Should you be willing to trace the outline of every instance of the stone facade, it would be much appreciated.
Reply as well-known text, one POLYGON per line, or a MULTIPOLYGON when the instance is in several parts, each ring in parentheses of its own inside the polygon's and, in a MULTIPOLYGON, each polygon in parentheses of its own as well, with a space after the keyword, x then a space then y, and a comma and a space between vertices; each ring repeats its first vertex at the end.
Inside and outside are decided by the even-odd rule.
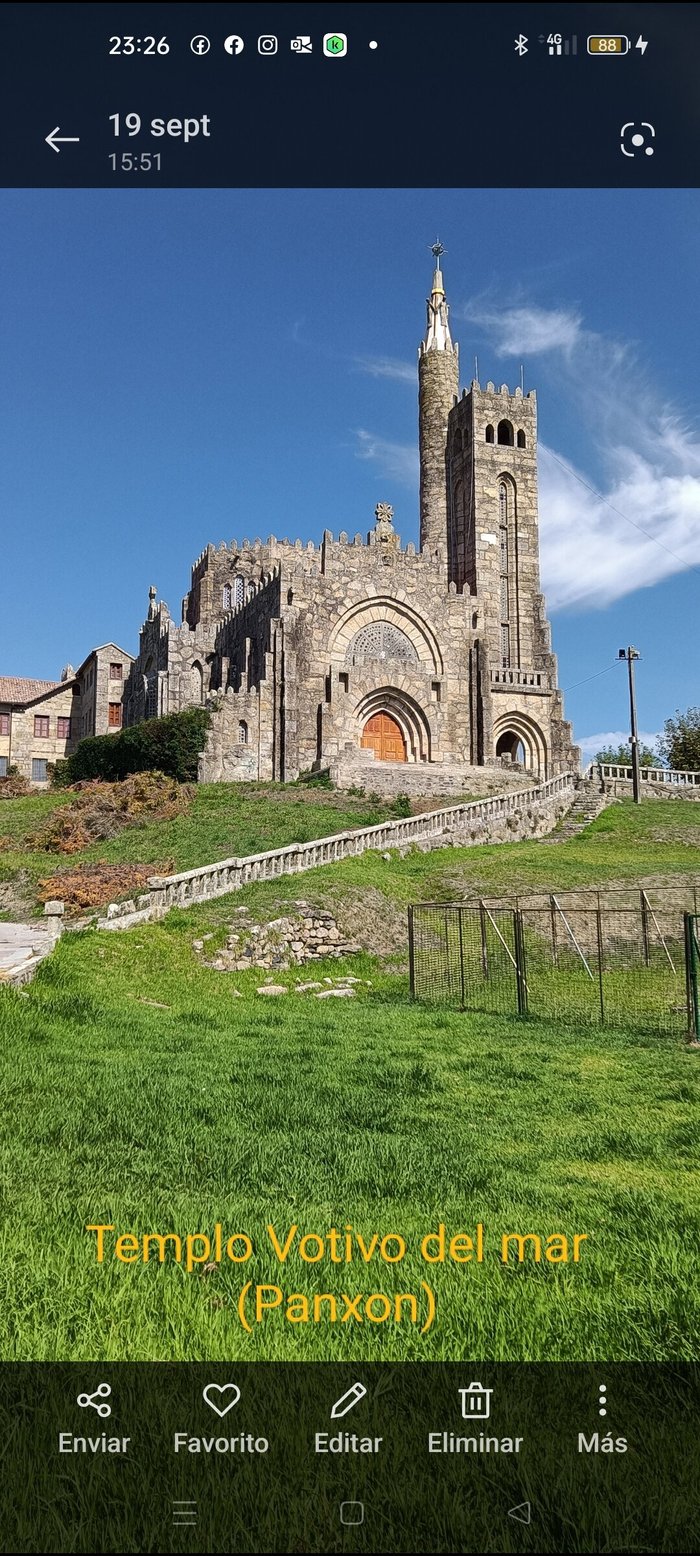
POLYGON ((113 643, 108 643, 93 649, 75 673, 80 699, 80 704, 76 734, 79 739, 89 735, 116 732, 122 727, 124 694, 134 657, 113 643))
POLYGON ((79 697, 78 688, 69 666, 61 681, 50 682, 11 677, 0 677, 0 777, 5 776, 10 769, 16 768, 35 787, 48 787, 50 764, 69 754, 75 748, 79 697))
POLYGON ((435 269, 425 337, 419 350, 420 550, 400 544, 389 505, 379 503, 367 538, 324 532, 320 545, 274 538, 207 547, 196 562, 178 625, 152 587, 148 613, 125 691, 125 723, 206 703, 214 712, 199 775, 205 782, 238 779, 292 780, 304 771, 330 768, 340 785, 357 781, 358 761, 368 788, 406 788, 409 767, 425 773, 428 792, 459 793, 464 769, 516 762, 540 780, 578 768, 578 754, 566 723, 539 576, 536 396, 475 383, 458 398, 458 350, 451 340, 442 271, 435 269))
POLYGON ((102 734, 118 730, 123 724, 123 699, 133 658, 111 642, 93 650, 76 672, 71 665, 66 666, 59 681, 41 681, 12 677, 0 677, 0 778, 13 766, 35 787, 48 786, 50 765, 72 753, 80 739, 87 735, 102 734))

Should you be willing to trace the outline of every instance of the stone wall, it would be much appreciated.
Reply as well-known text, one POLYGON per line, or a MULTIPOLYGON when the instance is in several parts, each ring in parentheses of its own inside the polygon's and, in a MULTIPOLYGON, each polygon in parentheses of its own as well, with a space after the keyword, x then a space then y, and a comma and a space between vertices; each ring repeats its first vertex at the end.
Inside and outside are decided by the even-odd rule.
POLYGON ((254 968, 273 969, 304 965, 310 962, 356 954, 362 948, 343 936, 334 917, 330 912, 311 907, 303 900, 292 904, 297 911, 261 925, 251 922, 246 908, 238 908, 224 946, 208 959, 206 940, 195 940, 192 947, 202 955, 203 964, 220 971, 239 971, 254 968))
POLYGON ((447 499, 445 458, 448 417, 459 388, 458 354, 453 347, 446 351, 421 348, 418 365, 419 386, 420 542, 422 552, 432 554, 438 551, 445 556, 447 543, 447 499))
POLYGON ((450 576, 478 599, 481 648, 482 761, 493 760, 500 735, 513 732, 523 741, 531 765, 549 773, 578 769, 580 754, 573 745, 571 726, 564 718, 556 658, 551 649, 551 631, 540 586, 537 469, 537 407, 535 393, 487 383, 485 390, 474 381, 450 413, 447 449, 448 479, 448 524, 450 576), (497 441, 501 424, 510 430, 511 443, 497 441), (502 526, 507 536, 505 563, 501 542, 502 526), (503 625, 508 630, 507 652, 501 639, 503 625), (502 675, 505 659, 512 675, 502 675), (502 506, 499 493, 502 487, 506 497, 502 506))
POLYGON ((75 749, 80 705, 76 684, 72 679, 24 707, 5 705, 0 710, 10 712, 10 736, 4 738, 1 749, 8 758, 8 766, 16 766, 22 775, 36 787, 47 787, 49 782, 37 783, 32 777, 32 761, 36 758, 52 763, 68 755, 75 749), (34 735, 34 716, 49 718, 49 736, 34 735), (57 732, 58 717, 71 719, 71 738, 59 738, 57 732))
POLYGON ((109 905, 97 927, 115 930, 162 917, 172 906, 184 907, 226 895, 250 883, 298 873, 370 851, 406 850, 413 846, 428 849, 506 841, 539 836, 551 830, 572 803, 575 787, 573 775, 564 774, 541 785, 388 822, 242 858, 233 858, 168 877, 152 877, 148 891, 134 900, 109 905))
POLYGON ((405 794, 413 799, 426 798, 439 799, 453 794, 479 798, 532 787, 533 776, 517 765, 497 766, 458 765, 447 762, 435 766, 426 764, 416 766, 400 763, 378 761, 370 750, 358 750, 349 746, 330 767, 330 777, 336 787, 344 790, 361 787, 366 793, 389 797, 405 794))
POLYGON ((126 698, 133 657, 112 643, 101 646, 90 654, 76 673, 80 697, 80 709, 76 739, 108 733, 117 733, 124 721, 124 703, 126 698), (120 705, 121 720, 119 725, 110 725, 110 707, 112 703, 120 705), (113 663, 121 666, 122 673, 119 679, 111 679, 111 667, 113 663))

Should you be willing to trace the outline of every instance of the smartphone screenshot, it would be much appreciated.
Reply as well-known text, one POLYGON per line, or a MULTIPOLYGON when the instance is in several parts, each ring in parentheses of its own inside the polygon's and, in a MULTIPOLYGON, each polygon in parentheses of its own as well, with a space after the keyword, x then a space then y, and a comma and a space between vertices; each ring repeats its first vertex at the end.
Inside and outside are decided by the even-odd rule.
POLYGON ((0 1550, 4 1552, 700 1552, 700 693, 697 634, 700 561, 700 404, 697 306, 700 263, 700 16, 697 4, 0 4, 0 1550))

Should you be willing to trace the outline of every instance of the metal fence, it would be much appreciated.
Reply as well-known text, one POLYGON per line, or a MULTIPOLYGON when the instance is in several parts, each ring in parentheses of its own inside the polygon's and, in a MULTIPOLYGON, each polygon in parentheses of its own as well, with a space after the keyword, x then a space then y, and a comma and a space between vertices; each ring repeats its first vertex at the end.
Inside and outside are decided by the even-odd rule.
POLYGON ((616 1025, 643 1031, 685 1034, 693 1031, 697 1016, 689 962, 686 918, 700 923, 687 907, 697 908, 697 887, 690 886, 687 902, 678 902, 678 893, 627 892, 636 901, 611 901, 599 893, 553 894, 541 900, 418 904, 409 909, 410 989, 415 999, 447 1003, 459 1008, 504 1015, 519 1014, 565 1022, 616 1025))
POLYGON ((688 1002, 690 1020, 689 1035, 696 1043, 700 1043, 700 919, 696 913, 685 913, 685 944, 688 1002))

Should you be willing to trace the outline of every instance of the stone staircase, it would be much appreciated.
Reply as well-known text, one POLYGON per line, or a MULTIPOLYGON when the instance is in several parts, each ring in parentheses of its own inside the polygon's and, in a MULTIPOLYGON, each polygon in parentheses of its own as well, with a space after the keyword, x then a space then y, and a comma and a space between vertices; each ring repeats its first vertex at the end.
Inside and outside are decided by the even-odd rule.
POLYGON ((613 802, 613 796, 602 792, 598 783, 584 778, 577 785, 574 801, 559 827, 551 834, 539 841, 543 843, 558 843, 579 834, 596 819, 599 814, 613 802))
POLYGON ((2 922, 0 926, 0 985, 18 987, 31 980, 40 962, 53 951, 58 936, 52 926, 33 924, 2 922))

